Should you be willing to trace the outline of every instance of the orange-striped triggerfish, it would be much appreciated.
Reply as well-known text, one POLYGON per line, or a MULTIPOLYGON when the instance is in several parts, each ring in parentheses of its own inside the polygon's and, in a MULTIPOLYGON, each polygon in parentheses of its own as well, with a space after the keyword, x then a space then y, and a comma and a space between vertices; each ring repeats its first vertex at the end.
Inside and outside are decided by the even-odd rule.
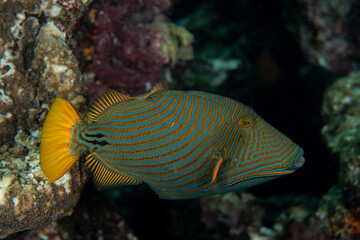
POLYGON ((84 122, 69 102, 60 98, 56 98, 46 118, 41 134, 40 155, 41 167, 44 174, 51 182, 56 181, 69 169, 82 153, 87 153, 86 164, 92 173, 94 182, 98 189, 103 189, 123 185, 133 185, 146 183, 163 199, 181 199, 201 197, 250 187, 293 172, 304 164, 303 150, 287 137, 266 122, 250 107, 231 99, 200 91, 167 91, 159 84, 151 92, 134 97, 130 97, 111 90, 97 100, 90 110, 88 116, 90 123, 84 122))

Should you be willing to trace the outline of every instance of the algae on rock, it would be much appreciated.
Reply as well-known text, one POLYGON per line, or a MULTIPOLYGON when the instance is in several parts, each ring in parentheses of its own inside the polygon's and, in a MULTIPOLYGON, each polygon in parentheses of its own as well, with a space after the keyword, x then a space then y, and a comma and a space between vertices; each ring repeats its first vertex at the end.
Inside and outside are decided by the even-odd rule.
POLYGON ((323 227, 329 238, 344 239, 354 239, 354 237, 360 235, 360 209, 358 204, 360 200, 360 180, 359 176, 360 172, 360 78, 360 71, 355 71, 344 77, 339 79, 326 90, 322 112, 326 124, 321 131, 332 151, 338 153, 340 169, 339 176, 339 184, 331 190, 324 198, 324 202, 323 206, 319 208, 317 215, 321 216, 321 219, 328 219, 323 223, 323 227))
POLYGON ((73 168, 58 181, 51 184, 42 174, 39 161, 39 143, 40 131, 48 109, 55 97, 63 97, 69 100, 83 113, 85 109, 85 98, 86 88, 79 69, 77 61, 67 43, 70 35, 76 23, 91 1, 85 0, 68 1, 15 0, 13 1, 0 1, 0 158, 0 239, 12 233, 37 227, 71 213, 79 198, 86 176, 80 172, 78 164, 73 168))

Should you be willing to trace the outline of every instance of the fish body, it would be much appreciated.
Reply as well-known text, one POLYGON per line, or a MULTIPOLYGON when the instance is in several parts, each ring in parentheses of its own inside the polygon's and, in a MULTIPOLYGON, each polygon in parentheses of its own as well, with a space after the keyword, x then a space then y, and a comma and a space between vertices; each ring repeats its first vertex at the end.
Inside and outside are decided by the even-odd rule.
MULTIPOLYGON (((47 155, 51 150, 41 151, 40 158, 44 174, 51 180, 55 180, 65 173, 82 152, 89 152, 85 162, 93 174, 94 181, 99 190, 116 186, 146 183, 163 199, 181 199, 201 197, 250 187, 293 172, 304 164, 303 150, 288 138, 265 121, 250 107, 228 98, 197 91, 166 91, 158 84, 152 91, 146 94, 131 98, 114 91, 108 92, 95 103, 89 113, 90 123, 86 123, 76 116, 71 120, 65 120, 70 124, 66 128, 66 143, 56 143, 49 141, 52 129, 47 126, 52 120, 46 119, 42 133, 41 145, 48 145, 47 149, 53 149, 51 160, 47 155), (59 149, 67 156, 59 160, 54 160, 54 150, 59 149), (64 162, 68 162, 65 167, 60 165, 64 162), (59 171, 53 168, 59 165, 59 171), (63 146, 57 148, 56 144, 63 146)), ((70 111, 69 116, 74 115, 73 109, 69 103, 61 99, 57 99, 54 104, 65 107, 70 111)))

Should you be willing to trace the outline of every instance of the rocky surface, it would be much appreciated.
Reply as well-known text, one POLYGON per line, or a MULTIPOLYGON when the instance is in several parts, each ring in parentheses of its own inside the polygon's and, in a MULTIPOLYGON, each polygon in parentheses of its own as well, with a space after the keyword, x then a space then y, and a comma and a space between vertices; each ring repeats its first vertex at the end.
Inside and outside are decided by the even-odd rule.
POLYGON ((358 29, 359 16, 359 9, 360 3, 356 0, 343 1, 339 0, 320 1, 312 0, 299 0, 291 2, 283 1, 285 6, 283 15, 287 16, 287 26, 290 32, 292 32, 298 41, 304 53, 312 64, 319 66, 331 72, 341 74, 346 74, 358 68, 358 64, 360 57, 359 39, 360 33, 358 29))
POLYGON ((58 181, 54 183, 49 183, 42 173, 39 164, 39 146, 40 128, 45 118, 47 111, 55 97, 67 98, 80 112, 84 112, 86 88, 78 67, 78 63, 67 43, 68 39, 76 21, 91 1, 39 1, 34 0, 26 1, 16 1, 1 1, 0 6, 0 66, 0 143, 1 147, 0 160, 0 237, 5 237, 9 234, 19 231, 35 228, 60 217, 71 214, 73 208, 76 204, 85 179, 78 166, 74 167, 58 181))
MULTIPOLYGON (((51 183, 43 176, 39 163, 39 140, 41 128, 49 108, 56 96, 69 100, 82 116, 87 108, 88 85, 92 93, 101 89, 96 86, 92 88, 91 81, 86 85, 75 53, 82 50, 73 49, 79 36, 88 30, 78 26, 80 19, 87 11, 92 0, 45 0, 17 0, 15 1, 1 1, 0 6, 0 148, 0 235, 1 239, 12 233, 35 228, 62 217, 71 214, 87 178, 82 165, 78 163, 58 181, 51 183), (80 34, 73 31, 78 27, 80 34)), ((166 70, 172 65, 192 57, 192 35, 183 28, 169 22, 163 12, 171 7, 169 0, 138 1, 121 1, 98 1, 98 5, 89 12, 95 31, 94 52, 87 51, 88 57, 94 60, 88 68, 97 74, 95 79, 101 81, 101 85, 110 86, 129 94, 135 94, 148 90, 160 80, 165 80, 166 70), (111 53, 115 53, 118 58, 117 62, 123 64, 113 66, 110 71, 103 71, 115 63, 109 54, 109 46, 111 53), (117 48, 120 42, 123 48, 117 48)))
POLYGON ((359 71, 353 72, 346 77, 338 79, 332 86, 328 88, 324 98, 323 113, 326 123, 322 130, 322 132, 329 145, 333 151, 339 154, 340 158, 340 184, 348 197, 348 202, 353 204, 356 202, 360 201, 360 184, 358 176, 359 176, 360 170, 359 162, 360 156, 358 152, 358 148, 360 141, 360 136, 359 132, 360 128, 360 73, 359 71))
MULTIPOLYGON (((61 3, 50 1, 34 1, 5 1, 0 4, 0 20, 2 24, 0 30, 0 57, 1 61, 0 74, 0 143, 11 142, 16 134, 20 125, 26 130, 38 129, 41 125, 45 115, 45 111, 56 96, 67 97, 77 107, 85 101, 81 97, 85 92, 84 84, 77 68, 78 63, 66 43, 68 36, 67 32, 71 31, 74 25, 73 18, 80 17, 76 15, 69 15, 67 8, 76 8, 65 1, 61 3)), ((73 1, 75 5, 79 7, 76 12, 82 11, 88 2, 73 1)))
POLYGON ((339 79, 328 88, 324 97, 324 102, 322 111, 326 124, 322 129, 322 133, 332 151, 338 154, 340 166, 339 179, 339 185, 331 190, 324 198, 325 202, 318 212, 325 221, 324 228, 330 237, 334 237, 339 236, 338 239, 355 239, 360 236, 360 209, 358 204, 360 200, 360 187, 359 183, 360 163, 360 156, 359 152, 360 136, 359 132, 360 126, 360 71, 355 71, 344 77, 339 79))
MULTIPOLYGON (((110 202, 105 198, 100 195, 87 196, 81 198, 83 199, 88 198, 88 200, 77 206, 74 210, 71 216, 63 218, 57 221, 54 221, 39 228, 27 232, 19 233, 9 237, 8 240, 22 239, 29 240, 45 240, 68 239, 95 239, 128 240, 137 240, 138 238, 126 224, 124 219, 114 210, 114 204, 110 202)), ((86 190, 84 195, 87 195, 86 190)))
POLYGON ((40 168, 38 144, 40 134, 38 130, 31 132, 31 136, 27 134, 21 129, 15 137, 15 142, 11 148, 7 145, 3 145, 1 149, 0 162, 0 239, 12 233, 38 227, 61 217, 70 215, 80 196, 80 192, 87 177, 80 173, 78 165, 74 167, 60 179, 54 183, 50 183, 43 175, 40 168))
POLYGON ((136 95, 150 90, 154 87, 156 83, 170 81, 171 77, 170 69, 177 64, 184 64, 184 61, 192 58, 192 50, 193 36, 184 28, 169 21, 165 14, 169 11, 171 3, 169 0, 152 0, 144 1, 122 0, 111 0, 107 1, 100 1, 102 4, 89 11, 96 14, 92 19, 93 33, 86 39, 93 39, 93 43, 86 47, 87 53, 86 59, 90 60, 86 67, 87 77, 87 85, 91 96, 97 93, 102 92, 107 88, 111 88, 123 93, 131 95, 136 95))

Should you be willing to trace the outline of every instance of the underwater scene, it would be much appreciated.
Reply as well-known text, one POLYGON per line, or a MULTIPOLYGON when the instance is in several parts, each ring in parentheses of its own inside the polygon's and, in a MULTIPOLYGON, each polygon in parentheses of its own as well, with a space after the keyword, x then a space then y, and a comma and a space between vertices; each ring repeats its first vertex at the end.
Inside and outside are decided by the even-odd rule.
POLYGON ((0 2, 0 239, 19 240, 93 240, 179 239, 211 240, 360 240, 360 0, 272 0, 8 0, 0 2))

